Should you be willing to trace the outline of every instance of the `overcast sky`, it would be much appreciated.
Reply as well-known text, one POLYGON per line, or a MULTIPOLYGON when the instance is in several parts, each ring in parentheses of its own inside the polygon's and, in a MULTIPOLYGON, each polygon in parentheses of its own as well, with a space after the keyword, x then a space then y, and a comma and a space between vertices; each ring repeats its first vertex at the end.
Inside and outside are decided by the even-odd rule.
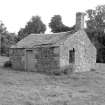
POLYGON ((8 31, 13 32, 18 32, 20 28, 24 27, 27 22, 28 22, 31 17, 37 15, 41 16, 41 17, 43 21, 46 25, 50 22, 51 17, 56 14, 58 14, 62 16, 63 23, 66 25, 71 26, 75 24, 75 13, 79 11, 85 12, 85 10, 89 9, 93 9, 98 5, 105 4, 105 0, 0 0, 0 20, 2 20, 5 25, 6 26, 8 31))

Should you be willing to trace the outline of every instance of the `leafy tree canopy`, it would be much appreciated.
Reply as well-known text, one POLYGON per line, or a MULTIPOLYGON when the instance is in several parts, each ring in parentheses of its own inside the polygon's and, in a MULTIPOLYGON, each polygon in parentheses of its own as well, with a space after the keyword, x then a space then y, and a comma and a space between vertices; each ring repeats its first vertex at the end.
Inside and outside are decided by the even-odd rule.
POLYGON ((16 43, 16 34, 15 33, 11 33, 7 31, 7 29, 2 21, 1 21, 0 25, 0 29, 1 43, 1 47, 0 45, 1 49, 0 51, 2 51, 0 53, 3 54, 8 54, 9 50, 9 49, 11 46, 11 45, 16 43))
MULTIPOLYGON (((98 42, 105 46, 105 5, 99 5, 93 10, 94 9, 90 9, 86 11, 87 13, 88 18, 87 23, 87 29, 86 29, 91 40, 95 41, 99 41, 98 42)), ((103 47, 99 49, 97 47, 97 61, 100 62, 105 62, 105 49, 103 49, 103 47)))
POLYGON ((88 18, 87 23, 87 27, 89 30, 93 30, 99 32, 103 32, 105 28, 105 5, 100 5, 96 7, 95 10, 90 9, 86 11, 87 13, 88 18))
POLYGON ((28 35, 32 33, 38 34, 43 33, 46 31, 46 25, 44 24, 39 16, 34 16, 29 20, 31 21, 27 22, 27 25, 26 23, 25 28, 21 28, 18 33, 18 39, 20 40, 28 35))
POLYGON ((51 22, 49 24, 50 29, 51 27, 51 32, 56 33, 61 32, 70 31, 74 29, 74 25, 73 27, 69 27, 63 24, 62 19, 60 15, 55 15, 51 18, 51 22))

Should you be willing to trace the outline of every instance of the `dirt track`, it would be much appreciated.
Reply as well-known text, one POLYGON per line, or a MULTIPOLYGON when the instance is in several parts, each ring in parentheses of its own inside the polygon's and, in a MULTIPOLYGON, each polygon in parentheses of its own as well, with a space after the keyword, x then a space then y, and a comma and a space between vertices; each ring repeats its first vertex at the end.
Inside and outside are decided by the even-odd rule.
POLYGON ((16 71, 14 71, 10 69, 6 69, 1 67, 0 70, 0 105, 105 105, 105 74, 104 69, 99 71, 95 71, 82 73, 78 73, 66 76, 65 75, 59 76, 51 76, 35 73, 31 73, 16 71))

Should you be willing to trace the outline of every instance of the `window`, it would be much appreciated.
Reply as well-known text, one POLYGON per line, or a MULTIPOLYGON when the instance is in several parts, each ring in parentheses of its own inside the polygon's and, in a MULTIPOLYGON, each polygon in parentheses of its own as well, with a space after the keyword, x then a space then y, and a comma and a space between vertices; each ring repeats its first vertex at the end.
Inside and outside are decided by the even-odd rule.
POLYGON ((69 50, 69 63, 74 63, 75 59, 75 49, 73 47, 73 50, 69 50))
POLYGON ((32 53, 32 52, 33 51, 29 49, 29 50, 26 51, 32 53))

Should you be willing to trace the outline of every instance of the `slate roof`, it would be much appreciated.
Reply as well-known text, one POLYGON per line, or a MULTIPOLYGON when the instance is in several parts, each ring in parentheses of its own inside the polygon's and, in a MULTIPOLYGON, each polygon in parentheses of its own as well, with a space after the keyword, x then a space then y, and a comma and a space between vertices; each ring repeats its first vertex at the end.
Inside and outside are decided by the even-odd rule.
POLYGON ((55 44, 57 44, 62 42, 66 39, 68 39, 66 38, 74 33, 76 32, 72 31, 69 31, 67 32, 56 33, 50 34, 31 34, 21 40, 15 45, 11 46, 11 48, 32 48, 39 45, 55 44))

